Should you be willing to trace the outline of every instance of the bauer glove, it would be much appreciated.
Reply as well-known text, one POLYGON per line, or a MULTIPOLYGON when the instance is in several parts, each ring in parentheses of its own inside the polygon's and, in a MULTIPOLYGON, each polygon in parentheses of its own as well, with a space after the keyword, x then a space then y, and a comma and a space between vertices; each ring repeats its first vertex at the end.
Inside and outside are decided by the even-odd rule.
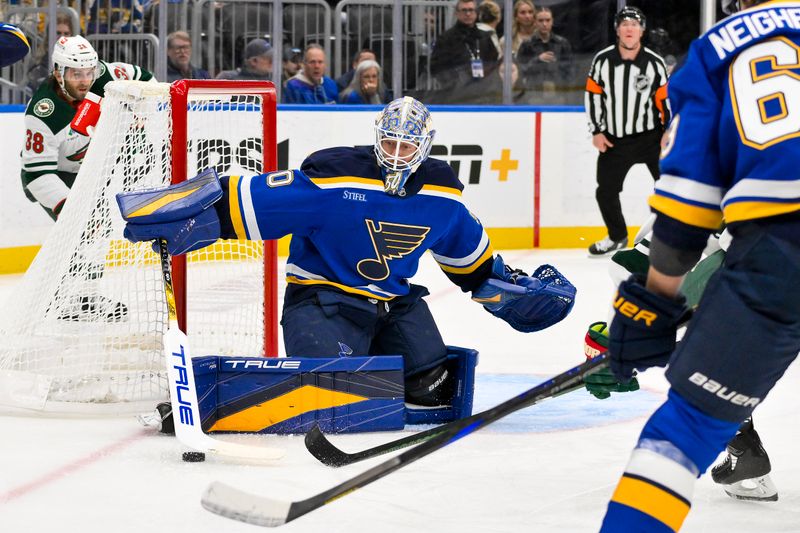
POLYGON ((615 314, 610 328, 609 339, 610 365, 615 376, 623 382, 628 382, 633 376, 634 369, 642 370, 655 366, 666 366, 675 347, 678 325, 689 319, 691 312, 685 302, 685 298, 681 295, 675 300, 669 299, 648 291, 644 286, 645 278, 639 275, 635 275, 620 284, 614 303, 615 314))

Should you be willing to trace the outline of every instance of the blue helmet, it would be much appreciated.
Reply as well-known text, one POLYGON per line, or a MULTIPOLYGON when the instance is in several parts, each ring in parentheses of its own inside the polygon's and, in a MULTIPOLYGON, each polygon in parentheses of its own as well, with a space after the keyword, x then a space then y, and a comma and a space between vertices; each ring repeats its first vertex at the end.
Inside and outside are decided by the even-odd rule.
POLYGON ((405 196, 404 184, 429 155, 434 134, 430 112, 422 103, 411 97, 408 96, 391 101, 378 116, 375 123, 375 137, 374 152, 384 177, 385 190, 388 194, 405 196), (400 154, 401 146, 408 148, 413 147, 412 152, 400 154), (384 141, 393 141, 388 147, 384 145, 384 141))

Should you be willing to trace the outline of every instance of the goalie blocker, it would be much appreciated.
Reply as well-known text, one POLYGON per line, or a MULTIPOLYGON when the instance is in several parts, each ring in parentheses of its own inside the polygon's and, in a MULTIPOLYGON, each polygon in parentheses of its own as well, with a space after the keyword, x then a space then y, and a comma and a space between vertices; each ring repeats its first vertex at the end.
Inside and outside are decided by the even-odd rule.
MULTIPOLYGON (((194 358, 193 363, 202 429, 206 432, 235 432, 287 434, 305 433, 317 423, 325 433, 338 433, 400 430, 407 424, 427 424, 447 422, 472 415, 474 376, 478 355, 475 350, 449 346, 447 359, 454 393, 448 405, 424 407, 404 403, 403 359, 399 356, 319 358, 275 358, 208 356, 194 358)), ((165 428, 172 427, 166 421, 165 428)))

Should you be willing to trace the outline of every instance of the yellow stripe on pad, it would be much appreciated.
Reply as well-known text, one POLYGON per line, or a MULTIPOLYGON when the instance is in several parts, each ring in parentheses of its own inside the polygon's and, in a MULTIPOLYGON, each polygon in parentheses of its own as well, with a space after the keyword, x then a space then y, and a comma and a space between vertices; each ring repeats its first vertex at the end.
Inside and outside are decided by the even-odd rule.
POLYGON ((187 191, 183 191, 167 194, 147 204, 130 214, 128 218, 150 215, 161 207, 168 204, 188 196, 197 191, 199 187, 187 191))
POLYGON ((370 399, 363 396, 326 389, 310 385, 305 385, 280 396, 218 420, 209 431, 249 431, 256 432, 273 425, 312 411, 357 403, 370 399))
POLYGON ((678 531, 688 514, 690 507, 685 501, 670 493, 645 481, 623 475, 610 501, 633 508, 654 518, 666 525, 674 531, 678 531))

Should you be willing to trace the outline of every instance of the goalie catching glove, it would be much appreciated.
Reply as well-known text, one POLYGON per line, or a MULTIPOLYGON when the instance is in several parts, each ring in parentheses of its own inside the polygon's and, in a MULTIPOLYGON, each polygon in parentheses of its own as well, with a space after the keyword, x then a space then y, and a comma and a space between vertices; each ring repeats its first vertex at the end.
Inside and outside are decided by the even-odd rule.
POLYGON ((550 265, 542 265, 530 276, 519 270, 512 269, 504 263, 502 257, 498 255, 494 260, 491 276, 472 292, 472 300, 481 303, 488 312, 505 321, 518 331, 531 332, 542 330, 560 321, 568 315, 574 304, 576 289, 559 271, 550 265))
MULTIPOLYGON (((608 399, 612 392, 629 392, 639 390, 639 385, 634 373, 634 377, 626 383, 619 382, 609 368, 605 368, 584 377, 584 383, 588 392, 599 399, 608 399)), ((593 359, 608 350, 608 328, 606 322, 595 322, 590 325, 584 340, 584 350, 587 360, 593 359)))
MULTIPOLYGON (((167 242, 169 255, 180 255, 199 249, 214 243, 220 236, 219 218, 213 204, 224 195, 215 169, 207 169, 195 177, 184 182, 160 189, 122 193, 117 194, 117 200, 123 219, 127 222, 124 232, 125 238, 133 242, 148 241, 164 238, 167 242)), ((158 253, 158 245, 154 242, 154 250, 158 253)))

